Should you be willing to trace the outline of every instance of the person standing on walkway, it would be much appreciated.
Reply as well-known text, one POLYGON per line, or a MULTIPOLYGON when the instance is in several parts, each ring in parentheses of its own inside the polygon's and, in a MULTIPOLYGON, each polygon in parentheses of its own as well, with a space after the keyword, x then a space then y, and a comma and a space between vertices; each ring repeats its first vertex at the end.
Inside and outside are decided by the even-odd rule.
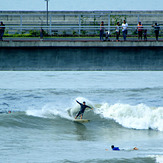
POLYGON ((144 29, 144 41, 147 41, 147 29, 144 29))
POLYGON ((100 25, 100 41, 103 41, 104 29, 104 22, 102 21, 100 25))
POLYGON ((152 27, 154 27, 155 34, 156 40, 157 41, 158 41, 159 33, 160 28, 158 24, 156 22, 154 26, 153 24, 152 27))
POLYGON ((116 39, 117 43, 119 40, 120 30, 119 26, 119 22, 117 22, 116 29, 116 39))
POLYGON ((126 41, 126 38, 128 25, 126 22, 126 20, 124 20, 122 25, 122 29, 124 41, 126 41))
POLYGON ((143 27, 142 26, 141 22, 140 20, 137 26, 138 32, 138 40, 142 39, 140 40, 142 40, 143 27))
POLYGON ((43 40, 43 35, 44 31, 41 26, 40 33, 40 40, 43 40))
POLYGON ((3 41, 3 37, 5 30, 5 24, 2 23, 4 22, 1 22, 0 27, 0 41, 3 41))

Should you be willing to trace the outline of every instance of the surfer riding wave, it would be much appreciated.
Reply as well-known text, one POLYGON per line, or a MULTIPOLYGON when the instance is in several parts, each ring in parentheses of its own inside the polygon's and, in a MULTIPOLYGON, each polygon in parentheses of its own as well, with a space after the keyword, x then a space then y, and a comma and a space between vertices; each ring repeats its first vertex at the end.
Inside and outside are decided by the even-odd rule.
POLYGON ((86 108, 89 108, 93 110, 94 109, 89 106, 85 104, 87 103, 84 101, 83 104, 76 100, 77 103, 81 106, 80 110, 76 116, 75 115, 75 120, 80 114, 80 119, 82 119, 84 112, 86 108))

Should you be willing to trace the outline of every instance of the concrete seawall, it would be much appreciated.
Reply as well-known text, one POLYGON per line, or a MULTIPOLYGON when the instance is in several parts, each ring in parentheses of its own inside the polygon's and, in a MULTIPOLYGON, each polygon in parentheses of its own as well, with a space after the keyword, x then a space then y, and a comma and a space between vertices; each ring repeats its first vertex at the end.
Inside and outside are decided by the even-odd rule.
POLYGON ((94 71, 98 70, 117 71, 129 71, 136 70, 140 71, 145 70, 158 70, 163 71, 163 42, 161 41, 157 42, 153 41, 145 42, 138 42, 134 41, 124 42, 110 42, 88 41, 20 41, 16 41, 6 41, 0 42, 0 70, 20 70, 24 71, 29 70, 43 70, 48 71, 52 70, 57 71, 62 71, 66 70, 70 71, 77 70, 87 70, 94 71))

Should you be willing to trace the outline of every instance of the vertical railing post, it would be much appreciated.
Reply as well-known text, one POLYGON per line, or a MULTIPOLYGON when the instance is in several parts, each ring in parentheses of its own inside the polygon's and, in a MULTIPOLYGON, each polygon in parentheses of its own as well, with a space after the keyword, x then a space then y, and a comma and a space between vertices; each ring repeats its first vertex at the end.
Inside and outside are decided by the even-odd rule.
POLYGON ((108 30, 110 33, 110 13, 108 16, 108 30))
POLYGON ((22 13, 20 16, 20 31, 22 34, 22 13))
POLYGON ((51 36, 52 32, 52 17, 50 13, 50 30, 49 28, 50 32, 49 30, 51 36))
POLYGON ((137 25, 139 22, 139 13, 138 16, 138 20, 137 25))
POLYGON ((79 15, 79 36, 81 33, 81 15, 79 15))
POLYGON ((45 0, 46 2, 46 6, 47 18, 47 34, 49 32, 48 23, 48 16, 49 18, 48 11, 48 1, 50 0, 45 0))

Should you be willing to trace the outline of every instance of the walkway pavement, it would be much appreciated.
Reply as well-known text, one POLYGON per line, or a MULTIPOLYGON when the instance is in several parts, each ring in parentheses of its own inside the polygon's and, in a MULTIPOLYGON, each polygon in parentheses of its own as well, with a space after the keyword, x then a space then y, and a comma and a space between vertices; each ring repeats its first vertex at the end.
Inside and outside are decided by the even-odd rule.
MULTIPOLYGON (((95 37, 96 38, 91 37, 93 38, 81 37, 83 38, 78 37, 80 38, 74 37, 75 38, 71 37, 67 37, 63 38, 65 37, 59 38, 60 37, 55 38, 57 37, 53 38, 42 38, 44 39, 36 38, 18 38, 20 37, 14 38, 8 38, 6 37, 2 40, 5 41, 25 41, 23 42, 29 41, 33 41, 31 42, 36 41, 36 42, 39 41, 59 41, 57 42, 66 41, 72 41, 79 42, 77 41, 81 42, 79 41, 86 42, 100 42, 99 38, 95 37)), ((140 40, 137 40, 139 39, 135 37, 133 38, 130 37, 125 41, 134 42, 132 41, 137 42, 142 42, 140 41, 144 42, 144 39, 140 40)), ((156 41, 156 39, 154 38, 148 38, 147 42, 148 41, 156 41)), ((116 41, 116 39, 112 37, 111 37, 109 41, 117 42, 116 41)), ((123 42, 123 38, 120 38, 120 42, 123 42)), ((163 40, 163 38, 161 38, 158 40, 162 42, 163 40)), ((106 41, 105 39, 104 41, 106 41)))

